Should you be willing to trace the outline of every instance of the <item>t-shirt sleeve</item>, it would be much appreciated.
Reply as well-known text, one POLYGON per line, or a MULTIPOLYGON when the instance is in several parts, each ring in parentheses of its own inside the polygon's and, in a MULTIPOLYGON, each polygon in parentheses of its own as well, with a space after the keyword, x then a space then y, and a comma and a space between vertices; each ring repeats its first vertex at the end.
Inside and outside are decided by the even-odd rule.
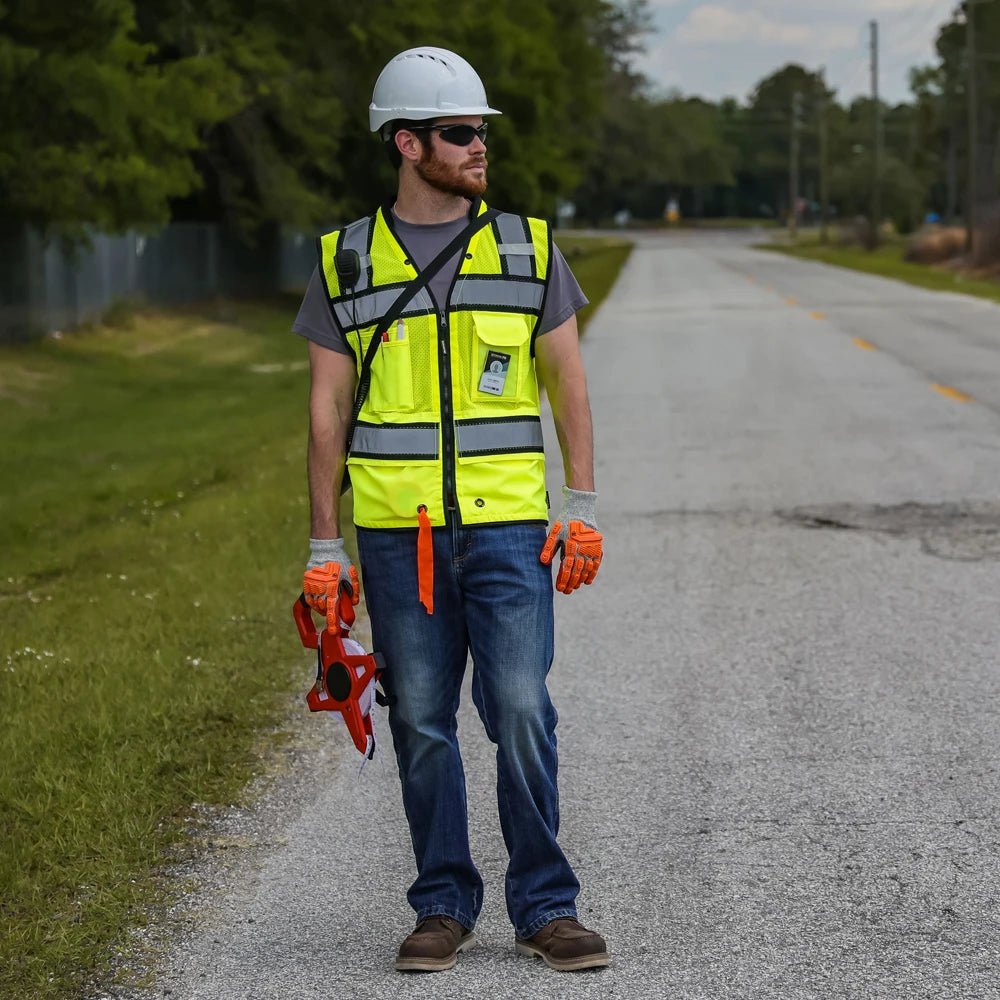
POLYGON ((313 271, 298 313, 292 327, 294 332, 324 347, 339 353, 354 356, 354 352, 348 343, 332 312, 325 288, 317 267, 313 271))
POLYGON ((542 335, 556 328, 589 303, 563 255, 553 242, 548 291, 537 335, 542 335))

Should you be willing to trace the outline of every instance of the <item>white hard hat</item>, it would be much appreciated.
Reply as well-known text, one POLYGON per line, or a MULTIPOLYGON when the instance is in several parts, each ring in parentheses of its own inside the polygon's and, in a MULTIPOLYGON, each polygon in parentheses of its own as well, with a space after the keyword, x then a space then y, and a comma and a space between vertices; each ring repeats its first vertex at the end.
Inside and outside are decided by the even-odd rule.
POLYGON ((378 131, 387 123, 397 118, 419 121, 445 116, 502 114, 488 105, 484 87, 477 73, 465 59, 453 52, 437 47, 422 46, 399 53, 384 68, 376 81, 369 113, 370 131, 378 131))

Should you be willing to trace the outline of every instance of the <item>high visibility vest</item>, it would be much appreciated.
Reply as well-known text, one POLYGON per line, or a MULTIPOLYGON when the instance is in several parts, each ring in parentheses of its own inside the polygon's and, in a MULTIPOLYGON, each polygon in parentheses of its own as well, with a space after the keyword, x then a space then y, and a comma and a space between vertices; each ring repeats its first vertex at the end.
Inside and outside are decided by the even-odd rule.
MULTIPOLYGON (((533 347, 547 289, 552 236, 547 222, 504 213, 474 235, 465 250, 440 316, 426 287, 410 300, 394 328, 383 333, 375 328, 404 286, 418 274, 393 228, 391 210, 380 211, 319 239, 320 268, 335 316, 354 353, 359 370, 372 336, 382 338, 372 365, 370 391, 358 418, 348 462, 353 487, 355 524, 368 528, 416 527, 421 505, 434 527, 456 518, 461 525, 548 521, 543 445, 533 347), (353 290, 340 287, 333 261, 336 251, 355 249, 361 260, 360 278, 353 290)), ((471 211, 483 213, 487 206, 477 200, 471 211)))

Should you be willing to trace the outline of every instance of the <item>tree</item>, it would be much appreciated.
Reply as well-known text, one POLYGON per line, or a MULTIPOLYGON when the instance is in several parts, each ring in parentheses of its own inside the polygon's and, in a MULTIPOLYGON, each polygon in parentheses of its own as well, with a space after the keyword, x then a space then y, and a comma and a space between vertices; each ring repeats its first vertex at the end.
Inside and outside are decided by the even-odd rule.
POLYGON ((1000 0, 977 0, 972 6, 967 2, 961 4, 950 21, 943 25, 937 37, 936 48, 941 61, 941 91, 946 97, 945 109, 957 140, 961 143, 959 177, 965 180, 968 176, 969 138, 967 101, 969 72, 967 44, 968 34, 966 21, 971 9, 975 14, 978 56, 975 67, 978 95, 977 101, 979 142, 975 152, 977 170, 976 189, 980 202, 996 202, 1000 197, 1000 59, 1000 0))
POLYGON ((954 92, 949 92, 948 79, 941 66, 913 68, 910 77, 911 90, 914 95, 914 141, 916 148, 914 167, 925 186, 929 206, 947 220, 953 221, 957 214, 957 164, 960 114, 954 92))
MULTIPOLYGON (((193 162, 203 181, 198 190, 174 203, 174 218, 231 222, 250 232, 265 223, 284 223, 303 227, 334 220, 345 199, 336 197, 344 182, 339 145, 345 116, 341 91, 341 55, 335 42, 347 20, 334 28, 329 4, 307 4, 299 0, 211 0, 198 6, 166 0, 137 0, 140 37, 155 49, 159 63, 166 66, 206 57, 223 66, 231 83, 232 102, 229 114, 206 125, 193 162)), ((340 38, 339 50, 349 52, 351 40, 340 38)))
POLYGON ((789 64, 759 82, 751 95, 745 119, 747 128, 752 132, 753 140, 749 147, 745 167, 757 177, 771 204, 781 211, 788 211, 789 174, 790 164, 789 155, 794 109, 798 108, 798 127, 800 140, 800 190, 805 197, 815 197, 819 187, 818 113, 821 107, 829 104, 833 96, 827 89, 821 75, 796 64, 789 64))
POLYGON ((130 226, 153 226, 168 221, 170 199, 189 193, 200 181, 190 157, 201 141, 200 129, 231 114, 235 107, 232 75, 211 56, 179 59, 166 66, 151 61, 154 49, 135 40, 132 6, 127 0, 106 0, 91 4, 54 3, 49 6, 17 1, 0 6, 0 215, 7 223, 28 222, 78 236, 88 224, 115 231, 130 226))

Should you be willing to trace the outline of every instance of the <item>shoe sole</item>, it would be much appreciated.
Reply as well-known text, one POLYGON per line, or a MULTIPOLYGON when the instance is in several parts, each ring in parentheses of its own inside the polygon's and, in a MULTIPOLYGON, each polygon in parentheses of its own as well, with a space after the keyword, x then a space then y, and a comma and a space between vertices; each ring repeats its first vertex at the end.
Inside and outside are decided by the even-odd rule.
POLYGON ((456 965, 458 953, 472 948, 477 944, 477 939, 474 933, 469 933, 460 940, 454 953, 449 956, 437 959, 433 958, 397 958, 395 965, 396 971, 438 972, 450 970, 456 965))
POLYGON ((527 957, 540 958, 552 969, 558 971, 579 971, 587 969, 605 967, 609 965, 610 958, 607 952, 599 953, 563 960, 552 958, 541 949, 527 942, 515 941, 516 953, 527 957))

